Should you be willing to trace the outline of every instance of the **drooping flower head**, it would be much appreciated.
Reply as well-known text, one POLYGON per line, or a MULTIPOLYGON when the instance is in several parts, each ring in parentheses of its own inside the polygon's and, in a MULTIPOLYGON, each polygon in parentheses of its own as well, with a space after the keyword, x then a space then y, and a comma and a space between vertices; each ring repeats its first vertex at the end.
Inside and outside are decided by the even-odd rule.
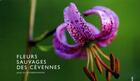
POLYGON ((112 42, 112 41, 116 36, 118 29, 119 21, 117 15, 111 10, 105 7, 99 6, 93 7, 93 8, 88 10, 83 13, 86 17, 87 16, 94 14, 98 15, 100 18, 101 23, 101 27, 100 30, 96 27, 90 23, 86 22, 79 12, 77 8, 74 3, 70 3, 70 5, 64 9, 64 23, 57 27, 55 35, 54 34, 53 44, 57 55, 65 59, 83 58, 87 58, 87 65, 88 66, 84 67, 84 71, 89 78, 90 79, 93 81, 96 81, 96 79, 93 68, 93 61, 95 61, 95 63, 99 71, 102 72, 102 67, 104 67, 106 71, 106 79, 109 80, 111 74, 116 78, 120 77, 119 76, 118 71, 119 73, 119 63, 117 59, 115 58, 113 54, 110 54, 110 57, 101 51, 100 47, 105 47, 112 42), (75 43, 73 44, 69 44, 65 35, 65 32, 68 31, 70 35, 73 39, 75 43), (104 57, 109 61, 110 61, 110 67, 104 63, 104 61, 100 58, 99 54, 100 54, 104 57))

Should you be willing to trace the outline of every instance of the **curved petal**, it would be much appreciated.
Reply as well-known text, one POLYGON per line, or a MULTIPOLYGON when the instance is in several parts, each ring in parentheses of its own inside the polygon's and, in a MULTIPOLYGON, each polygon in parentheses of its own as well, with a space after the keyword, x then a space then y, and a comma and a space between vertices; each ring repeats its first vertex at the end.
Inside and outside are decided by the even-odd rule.
POLYGON ((77 29, 73 24, 69 23, 68 22, 66 28, 70 35, 74 40, 76 43, 80 43, 78 44, 84 45, 85 41, 85 38, 82 34, 81 36, 80 30, 77 29))
POLYGON ((97 44, 97 45, 101 47, 105 47, 113 41, 116 36, 116 34, 110 34, 113 36, 111 36, 107 39, 106 39, 101 40, 101 39, 95 43, 97 44))
POLYGON ((97 44, 99 41, 99 45, 103 47, 112 42, 112 41, 115 37, 117 33, 118 29, 119 21, 117 15, 111 10, 105 7, 99 6, 97 6, 84 12, 84 15, 88 16, 89 15, 93 14, 97 14, 100 18, 102 25, 101 24, 101 29, 100 33, 96 35, 97 39, 98 39, 97 44))
POLYGON ((98 30, 93 26, 85 21, 83 17, 82 17, 77 9, 77 8, 74 3, 72 3, 67 7, 65 8, 64 13, 64 19, 65 23, 69 23, 73 26, 71 27, 72 26, 67 27, 67 29, 73 38, 76 32, 79 36, 79 38, 78 40, 76 37, 75 40, 79 43, 84 43, 86 39, 87 40, 90 39, 91 36, 95 38, 93 34, 97 34, 98 32, 98 30), (79 42, 79 39, 83 39, 81 40, 83 41, 80 40, 79 42), (74 34, 74 35, 71 34, 75 33, 74 34))
POLYGON ((87 25, 88 29, 83 32, 86 33, 87 37, 86 39, 89 40, 94 40, 96 35, 100 33, 100 31, 93 25, 89 23, 87 23, 87 25))
POLYGON ((117 15, 111 10, 105 7, 100 6, 96 6, 95 9, 97 9, 103 11, 107 14, 110 19, 110 22, 112 25, 111 24, 112 28, 109 35, 105 37, 101 38, 103 39, 107 39, 107 37, 110 38, 110 37, 113 38, 111 37, 116 36, 118 30, 119 24, 119 20, 117 15), (113 35, 112 36, 112 34, 113 34, 113 35))
POLYGON ((65 36, 65 30, 68 25, 69 27, 69 25, 65 23, 63 24, 62 24, 58 27, 54 36, 53 43, 53 45, 57 54, 58 55, 63 58, 68 59, 76 58, 81 57, 82 53, 82 46, 79 44, 78 43, 71 45, 67 43, 67 40, 65 36))

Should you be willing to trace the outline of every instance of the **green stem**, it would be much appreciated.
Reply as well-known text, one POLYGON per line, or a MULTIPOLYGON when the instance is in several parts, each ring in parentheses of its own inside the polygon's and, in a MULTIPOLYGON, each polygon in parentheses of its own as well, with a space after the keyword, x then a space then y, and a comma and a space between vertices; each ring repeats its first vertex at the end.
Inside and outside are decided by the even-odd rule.
MULTIPOLYGON (((26 50, 25 54, 27 55, 31 54, 32 47, 33 47, 31 43, 32 40, 33 42, 33 34, 34 26, 35 16, 36 4, 36 0, 31 0, 30 14, 29 23, 28 37, 26 50)), ((24 65, 28 68, 24 70, 23 77, 22 81, 28 81, 29 71, 29 62, 28 64, 24 65)), ((24 60, 29 60, 27 58, 24 60)))
POLYGON ((54 29, 48 32, 43 33, 43 34, 34 40, 33 43, 34 45, 42 41, 52 35, 56 32, 56 28, 54 28, 54 29))
POLYGON ((33 36, 34 24, 35 18, 36 4, 36 0, 31 0, 30 14, 29 27, 29 35, 28 40, 33 40, 33 36))
MULTIPOLYGON (((33 36, 34 25, 35 17, 36 4, 36 0, 31 0, 30 15, 29 22, 28 37, 26 49, 25 55, 30 55, 33 47, 38 43, 47 38, 55 33, 56 29, 56 28, 51 31, 48 32, 41 35, 42 36, 37 39, 35 40, 34 41, 33 36)), ((28 81, 29 72, 29 68, 30 64, 29 63, 25 65, 27 68, 28 69, 25 69, 23 73, 23 77, 22 81, 28 81)), ((24 60, 29 60, 31 59, 27 59, 27 58, 24 60)))

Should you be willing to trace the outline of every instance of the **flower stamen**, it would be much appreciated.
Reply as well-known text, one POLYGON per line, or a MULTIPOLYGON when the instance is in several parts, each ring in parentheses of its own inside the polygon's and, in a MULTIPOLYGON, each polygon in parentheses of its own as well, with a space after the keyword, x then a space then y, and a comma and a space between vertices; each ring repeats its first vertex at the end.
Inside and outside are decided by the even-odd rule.
POLYGON ((87 55, 87 69, 89 67, 90 57, 88 53, 89 53, 88 47, 87 49, 86 47, 87 55))
POLYGON ((95 72, 90 72, 85 66, 83 69, 88 78, 92 81, 97 81, 96 77, 94 73, 95 72))
POLYGON ((104 57, 109 61, 110 61, 110 59, 99 47, 95 44, 94 43, 93 48, 94 48, 104 57))
POLYGON ((95 45, 92 45, 86 48, 87 54, 87 67, 84 68, 84 71, 85 73, 91 81, 96 81, 96 78, 94 73, 93 60, 94 59, 96 65, 100 73, 102 73, 102 65, 106 70, 106 80, 109 81, 111 77, 111 73, 115 78, 119 78, 119 71, 120 65, 118 59, 116 58, 115 57, 111 52, 110 57, 108 56, 104 53, 103 54, 103 50, 102 52, 101 50, 98 46, 94 44, 95 45), (108 60, 110 61, 110 66, 107 65, 101 58, 98 53, 99 53, 108 60), (91 71, 88 70, 90 69, 91 71), (89 67, 90 65, 90 68, 89 67))
POLYGON ((90 53, 91 65, 91 71, 95 70, 94 69, 93 66, 93 58, 92 51, 90 49, 90 53))
POLYGON ((93 63, 93 59, 92 52, 89 48, 85 48, 87 49, 87 68, 88 68, 90 64, 91 70, 92 72, 94 70, 93 63))
POLYGON ((96 58, 95 57, 95 62, 100 73, 102 73, 102 66, 98 59, 96 58))
POLYGON ((110 81, 111 77, 111 73, 110 72, 106 70, 106 80, 109 81, 110 81))
POLYGON ((95 55, 95 56, 104 67, 107 71, 111 72, 112 76, 113 74, 115 78, 118 78, 119 76, 119 74, 111 70, 104 62, 99 56, 96 50, 93 50, 94 48, 92 50, 93 53, 94 51, 95 55))
POLYGON ((119 73, 120 69, 120 63, 118 59, 116 57, 115 62, 115 72, 118 73, 119 73))
POLYGON ((111 52, 110 57, 110 66, 113 71, 115 71, 115 57, 111 52))

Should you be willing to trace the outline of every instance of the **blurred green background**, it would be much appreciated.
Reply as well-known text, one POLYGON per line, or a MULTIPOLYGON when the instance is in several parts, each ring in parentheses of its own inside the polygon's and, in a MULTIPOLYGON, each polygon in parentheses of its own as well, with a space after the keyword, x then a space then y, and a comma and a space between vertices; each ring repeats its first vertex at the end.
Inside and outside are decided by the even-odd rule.
MULTIPOLYGON (((105 6, 110 8, 118 14, 120 21, 119 31, 116 39, 112 44, 107 47, 102 49, 104 52, 109 54, 111 52, 115 53, 115 57, 116 56, 120 59, 121 65, 121 69, 120 78, 117 80, 112 77, 112 81, 131 81, 131 77, 135 78, 134 79, 133 81, 140 81, 140 69, 139 71, 140 65, 139 61, 140 57, 140 48, 139 44, 140 40, 140 26, 139 22, 140 16, 140 11, 139 6, 140 0, 37 0, 36 17, 35 24, 34 37, 38 36, 42 33, 46 31, 48 31, 56 27, 60 24, 63 23, 63 10, 70 2, 74 2, 77 6, 81 13, 82 12, 94 6, 100 5, 105 6)), ((29 14, 30 0, 0 0, 0 55, 0 81, 21 81, 21 76, 20 74, 16 74, 16 55, 19 54, 24 54, 26 45, 26 41, 28 29, 28 22, 29 14)), ((37 53, 40 59, 47 59, 47 63, 50 64, 59 64, 61 65, 61 69, 57 71, 53 70, 49 70, 44 74, 31 74, 29 77, 29 81, 88 81, 88 80, 84 73, 82 69, 86 64, 86 61, 77 59, 73 60, 65 60, 60 58, 55 54, 53 49, 48 51, 47 53, 39 51, 38 49, 34 48, 32 53, 37 53)), ((93 23, 98 26, 99 26, 99 18, 95 16, 91 16, 86 18, 87 21, 93 23)), ((43 41, 41 44, 50 45, 52 44, 52 36, 48 39, 43 41)), ((98 72, 98 81, 105 81, 105 78, 102 73, 100 76, 98 72)))

